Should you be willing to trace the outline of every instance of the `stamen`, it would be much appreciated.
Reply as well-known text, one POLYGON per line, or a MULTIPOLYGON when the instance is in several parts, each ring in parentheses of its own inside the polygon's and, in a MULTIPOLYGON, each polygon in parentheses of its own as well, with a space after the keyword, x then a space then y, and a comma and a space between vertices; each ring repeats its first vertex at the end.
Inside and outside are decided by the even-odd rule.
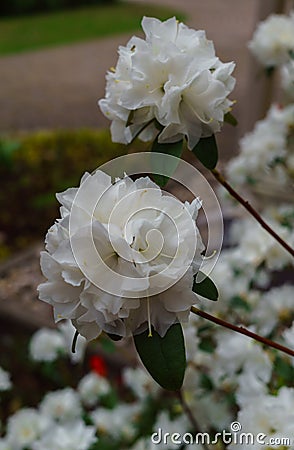
POLYGON ((152 337, 151 321, 150 306, 150 300, 148 296, 147 299, 147 308, 148 324, 148 331, 149 329, 148 337, 152 337))

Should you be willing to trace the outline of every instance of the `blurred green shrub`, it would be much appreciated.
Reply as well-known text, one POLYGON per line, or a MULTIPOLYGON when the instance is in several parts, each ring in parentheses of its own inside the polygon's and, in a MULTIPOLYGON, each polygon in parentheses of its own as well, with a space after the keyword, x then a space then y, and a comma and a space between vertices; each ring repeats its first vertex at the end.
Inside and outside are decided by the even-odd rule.
POLYGON ((115 3, 117 0, 0 0, 0 16, 11 15, 15 15, 31 13, 43 11, 49 11, 66 8, 70 8, 80 6, 92 5, 107 4, 115 3))
MULTIPOLYGON (((62 191, 69 187, 78 186, 82 175, 86 171, 90 172, 109 160, 126 153, 126 146, 112 143, 109 132, 85 129, 84 130, 70 131, 40 132, 27 135, 19 139, 0 139, 0 177, 1 181, 0 200, 0 258, 6 257, 12 251, 25 247, 33 240, 42 239, 47 230, 59 215, 58 210, 59 206, 54 193, 62 191)), ((137 144, 137 151, 143 150, 142 144, 137 144)))

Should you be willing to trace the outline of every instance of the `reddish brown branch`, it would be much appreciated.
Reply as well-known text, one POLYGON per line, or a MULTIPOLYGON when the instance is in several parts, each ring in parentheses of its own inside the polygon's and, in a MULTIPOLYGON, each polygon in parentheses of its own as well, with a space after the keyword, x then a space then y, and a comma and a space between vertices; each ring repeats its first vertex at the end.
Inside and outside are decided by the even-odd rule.
POLYGON ((217 180, 230 194, 234 198, 252 215, 269 234, 277 241, 294 257, 294 249, 281 238, 262 218, 258 212, 250 205, 248 201, 242 198, 232 187, 225 179, 222 175, 218 170, 214 169, 210 171, 217 180))
POLYGON ((294 350, 293 350, 271 340, 267 338, 261 336, 241 326, 237 326, 214 316, 195 307, 191 307, 191 311, 195 314, 212 322, 216 324, 249 337, 265 345, 276 349, 290 356, 294 357, 294 350))

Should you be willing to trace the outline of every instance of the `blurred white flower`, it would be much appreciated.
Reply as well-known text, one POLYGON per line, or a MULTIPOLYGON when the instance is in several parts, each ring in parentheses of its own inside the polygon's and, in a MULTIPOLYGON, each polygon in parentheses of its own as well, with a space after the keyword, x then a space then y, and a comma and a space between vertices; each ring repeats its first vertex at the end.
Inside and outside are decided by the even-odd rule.
MULTIPOLYGON (((145 33, 145 40, 135 37, 131 38, 126 47, 119 47, 119 58, 116 68, 109 71, 107 75, 106 97, 99 101, 100 108, 106 117, 112 121, 111 128, 113 142, 129 143, 142 127, 155 118, 163 128, 159 136, 159 142, 175 142, 186 136, 190 150, 196 145, 200 138, 209 136, 220 130, 225 115, 233 103, 226 98, 234 88, 235 80, 231 75, 234 69, 234 63, 223 63, 216 57, 213 42, 207 39, 204 31, 197 31, 189 28, 174 18, 162 22, 154 18, 143 17, 142 26, 145 33)), ((153 122, 139 135, 142 140, 152 140, 158 132, 153 122)))
POLYGON ((94 424, 99 432, 102 433, 108 434, 114 438, 125 438, 130 439, 134 437, 136 430, 135 425, 136 417, 140 414, 141 410, 141 406, 139 403, 131 404, 123 404, 121 403, 112 410, 100 407, 93 411, 90 416, 94 424))
POLYGON ((172 433, 178 433, 183 436, 189 427, 190 429, 190 425, 186 416, 182 415, 178 417, 173 420, 170 419, 168 413, 165 411, 161 411, 158 416, 153 428, 154 433, 160 433, 161 437, 166 433, 166 440, 165 444, 168 449, 179 449, 179 444, 174 443, 171 439, 172 433))
POLYGON ((162 336, 175 321, 187 321, 190 312, 190 308, 197 300, 197 296, 192 292, 193 276, 198 270, 203 260, 201 252, 205 249, 195 222, 201 202, 197 199, 185 204, 173 197, 163 194, 160 188, 148 178, 140 178, 135 181, 126 176, 112 184, 109 176, 99 170, 92 175, 85 174, 81 182, 81 189, 72 188, 56 196, 61 204, 61 218, 49 229, 46 239, 46 252, 41 252, 41 268, 48 281, 38 286, 40 299, 53 305, 56 322, 64 318, 71 319, 79 332, 89 340, 98 336, 101 330, 123 336, 149 328, 153 326, 162 336))
POLYGON ((139 399, 143 399, 149 395, 156 395, 160 390, 158 385, 143 368, 139 367, 135 368, 127 367, 123 371, 122 378, 125 385, 130 388, 139 399))
MULTIPOLYGON (((272 395, 266 395, 258 397, 258 401, 251 402, 242 407, 238 414, 237 420, 242 424, 242 432, 251 433, 256 437, 258 433, 262 433, 266 435, 266 441, 262 443, 256 439, 250 445, 250 450, 260 450, 264 449, 265 442, 269 442, 269 438, 289 438, 292 443, 294 428, 294 412, 293 408, 294 400, 294 389, 282 387, 276 396, 272 395)), ((233 450, 244 450, 244 442, 229 444, 228 449, 233 450)), ((292 449, 294 446, 286 447, 292 449)))
POLYGON ((25 408, 20 410, 13 415, 8 419, 7 428, 7 439, 13 449, 14 450, 23 450, 23 449, 31 446, 33 442, 37 440, 51 425, 51 420, 47 417, 42 414, 38 411, 31 408, 25 408))
POLYGON ((61 334, 57 330, 42 328, 34 333, 30 341, 29 348, 30 357, 36 361, 53 361, 57 359, 60 354, 66 354, 65 342, 61 334))
POLYGON ((246 371, 238 376, 238 386, 236 392, 236 399, 239 406, 243 406, 247 404, 252 404, 258 400, 261 397, 267 394, 267 387, 266 382, 257 377, 255 373, 250 371, 246 371))
POLYGON ((12 385, 10 378, 10 374, 6 371, 0 366, 0 391, 5 391, 11 389, 12 385))
POLYGON ((60 425, 56 425, 42 436, 41 439, 36 442, 32 445, 32 450, 88 450, 93 443, 98 439, 95 436, 95 428, 91 426, 86 426, 81 420, 60 425))
POLYGON ((78 419, 81 415, 82 411, 78 394, 71 388, 67 388, 47 393, 40 404, 40 410, 43 415, 53 420, 62 422, 73 421, 74 419, 78 419))
POLYGON ((244 373, 250 373, 257 378, 265 383, 269 381, 272 373, 272 364, 268 355, 254 340, 242 335, 221 329, 217 334, 216 337, 217 346, 215 352, 214 364, 211 365, 211 376, 217 384, 227 383, 229 379, 237 381, 238 375, 241 371, 244 373))
POLYGON ((11 445, 8 439, 4 438, 0 438, 0 450, 14 450, 11 445))
POLYGON ((272 105, 265 119, 257 122, 252 132, 246 134, 240 141, 240 153, 228 163, 227 169, 227 173, 230 180, 237 184, 264 182, 268 177, 272 180, 274 178, 278 179, 279 184, 285 185, 289 179, 289 159, 293 154, 294 149, 290 146, 288 138, 290 131, 294 124, 294 105, 289 105, 283 108, 281 108, 276 105, 272 105))
POLYGON ((95 405, 98 401, 99 397, 105 395, 109 393, 111 389, 109 382, 103 377, 93 372, 90 372, 81 379, 78 386, 78 391, 80 395, 82 402, 87 406, 91 407, 95 405))
POLYGON ((264 21, 259 23, 252 39, 249 44, 249 48, 261 64, 267 67, 272 67, 286 63, 290 58, 290 52, 294 50, 294 15, 292 14, 289 16, 273 14, 271 15, 264 21))
POLYGON ((78 363, 83 361, 85 352, 86 351, 87 341, 83 336, 79 335, 76 341, 75 349, 75 353, 72 352, 72 346, 73 340, 76 330, 69 319, 58 324, 58 328, 62 335, 64 339, 69 357, 72 363, 78 363))
POLYGON ((268 335, 274 330, 275 326, 279 324, 282 319, 286 320, 292 317, 294 312, 294 304, 293 300, 294 296, 294 285, 285 284, 281 286, 273 288, 262 295, 251 316, 251 321, 255 323, 258 327, 259 332, 264 335, 268 335))
MULTIPOLYGON (((251 218, 235 221, 232 227, 232 234, 235 236, 239 236, 238 245, 234 250, 235 257, 240 260, 244 268, 251 265, 251 269, 256 268, 263 263, 266 269, 275 270, 280 270, 289 265, 293 265, 293 260, 289 254, 267 231, 262 228, 260 224, 250 217, 251 218)), ((276 233, 290 245, 294 245, 294 230, 289 229, 289 227, 281 225, 278 221, 272 218, 269 213, 265 209, 263 216, 267 222, 276 233)))

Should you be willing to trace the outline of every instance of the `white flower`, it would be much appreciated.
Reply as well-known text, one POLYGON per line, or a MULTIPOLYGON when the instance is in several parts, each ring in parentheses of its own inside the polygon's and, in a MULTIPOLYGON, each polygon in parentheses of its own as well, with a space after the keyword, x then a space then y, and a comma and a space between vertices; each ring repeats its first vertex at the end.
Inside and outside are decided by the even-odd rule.
POLYGON ((43 328, 34 333, 30 341, 29 348, 30 356, 33 360, 38 361, 52 361, 56 360, 61 353, 65 354, 66 350, 64 340, 62 336, 57 330, 43 328))
POLYGON ((72 324, 70 320, 66 320, 58 324, 58 328, 62 335, 66 345, 68 354, 72 363, 77 363, 83 361, 84 356, 87 344, 86 340, 83 336, 79 335, 76 341, 75 353, 72 352, 72 344, 76 329, 72 324))
POLYGON ((39 286, 40 299, 54 305, 55 321, 66 318, 72 320, 79 332, 89 340, 98 336, 101 330, 123 336, 142 331, 152 325, 162 336, 175 321, 187 321, 190 308, 197 300, 197 296, 192 292, 193 276, 198 270, 203 260, 201 253, 204 249, 195 221, 201 202, 197 199, 185 204, 172 197, 163 194, 160 188, 147 177, 133 181, 127 176, 112 184, 109 176, 98 170, 93 175, 86 174, 82 179, 80 189, 72 188, 56 196, 61 204, 61 218, 49 229, 46 239, 46 252, 41 252, 41 268, 48 281, 39 286))
POLYGON ((52 424, 49 418, 41 414, 37 411, 33 409, 29 408, 25 408, 20 410, 8 419, 7 430, 7 439, 11 446, 15 450, 22 450, 23 448, 30 447, 32 443, 38 439, 49 427, 52 424))
MULTIPOLYGON (((264 450, 265 442, 269 442, 270 438, 274 438, 278 437, 289 438, 291 443, 293 438, 294 425, 294 412, 293 408, 294 396, 294 389, 283 387, 279 391, 277 396, 267 395, 258 397, 258 400, 244 405, 238 414, 238 420, 242 425, 242 432, 247 433, 251 433, 256 437, 258 433, 262 433, 266 435, 266 440, 263 444, 255 438, 255 442, 250 444, 250 449, 255 450, 264 450)), ((228 449, 233 450, 244 450, 244 443, 240 443, 229 444, 228 449)), ((292 446, 286 447, 291 449, 294 447, 292 446)))
POLYGON ((5 391, 11 389, 12 385, 11 381, 10 380, 10 374, 1 367, 0 368, 0 391, 5 391))
POLYGON ((123 370, 122 376, 124 384, 130 388, 135 394, 139 399, 143 399, 150 394, 153 395, 157 394, 160 388, 159 387, 143 368, 139 367, 135 368, 128 367, 123 370))
POLYGON ((153 431, 156 433, 159 433, 159 435, 164 436, 166 432, 166 441, 164 442, 168 449, 175 449, 179 448, 179 444, 174 443, 171 439, 171 437, 174 433, 178 433, 183 436, 190 427, 190 425, 187 418, 184 414, 178 417, 173 420, 170 419, 166 411, 161 411, 158 416, 156 422, 153 427, 153 431))
POLYGON ((75 421, 75 422, 57 425, 44 434, 39 440, 32 445, 32 450, 88 450, 92 444, 96 441, 95 432, 95 427, 87 426, 81 421, 75 421))
POLYGON ((62 390, 59 390, 52 392, 47 393, 40 404, 40 409, 43 415, 50 418, 54 420, 58 420, 62 422, 71 421, 80 417, 82 412, 78 394, 71 388, 69 387, 62 390))
POLYGON ((95 373, 91 372, 82 378, 78 386, 78 391, 83 402, 87 406, 93 406, 98 402, 99 397, 109 393, 111 388, 109 382, 103 377, 95 373))
POLYGON ((272 369, 272 364, 268 356, 255 341, 245 336, 235 333, 229 332, 221 329, 216 336, 217 346, 215 352, 215 357, 214 364, 211 365, 211 376, 216 383, 227 383, 228 379, 235 379, 241 370, 245 373, 250 373, 263 382, 267 382, 270 380, 272 369))
POLYGON ((293 14, 288 17, 283 15, 271 15, 264 21, 259 24, 249 44, 250 49, 262 65, 269 67, 280 65, 286 63, 290 58, 290 51, 294 51, 294 16, 293 14))
MULTIPOLYGON (((261 226, 261 225, 251 218, 236 221, 233 225, 233 232, 235 235, 239 235, 239 245, 234 250, 235 257, 240 260, 244 267, 249 266, 257 268, 262 262, 268 270, 280 270, 288 265, 293 264, 293 260, 287 251, 268 233, 261 226)), ((294 243, 294 233, 285 226, 280 225, 277 221, 273 219, 267 211, 263 211, 263 216, 274 231, 283 239, 291 245, 294 243)))
POLYGON ((256 376, 255 372, 249 371, 245 371, 239 375, 238 380, 238 387, 236 391, 236 396, 237 402, 239 406, 243 406, 247 404, 252 404, 267 393, 267 388, 266 383, 256 376))
MULTIPOLYGON (((189 28, 174 18, 162 22, 154 18, 143 17, 142 26, 146 36, 145 40, 135 37, 131 38, 126 47, 119 47, 119 58, 116 68, 109 71, 107 75, 106 98, 99 101, 100 108, 106 117, 112 120, 111 128, 112 138, 114 142, 129 143, 137 132, 154 119, 163 127, 159 137, 159 142, 175 142, 186 136, 190 150, 196 145, 200 138, 209 136, 220 130, 225 115, 233 103, 226 98, 234 88, 235 80, 231 75, 234 68, 234 63, 223 63, 216 57, 213 43, 207 39, 204 31, 197 31, 189 28), (132 124, 127 127, 129 118, 132 124)), ((157 133, 153 122, 139 137, 144 140, 152 140, 157 133)))
POLYGON ((237 184, 249 182, 259 182, 264 183, 265 179, 279 178, 280 185, 286 184, 289 177, 288 172, 288 159, 293 154, 293 150, 289 146, 288 135, 294 123, 294 105, 289 105, 285 108, 281 108, 276 105, 272 105, 265 119, 257 122, 252 132, 246 134, 240 141, 240 151, 239 155, 230 161, 227 168, 227 172, 230 180, 237 184))
POLYGON ((252 313, 252 319, 258 326, 259 332, 264 335, 269 335, 281 319, 288 319, 292 317, 294 312, 294 304, 293 300, 294 296, 294 286, 292 285, 285 284, 282 286, 273 288, 261 296, 260 300, 252 313))
POLYGON ((112 410, 100 407, 91 413, 91 418, 94 424, 99 432, 108 434, 114 438, 118 438, 123 437, 129 439, 133 438, 135 434, 135 422, 136 418, 139 414, 141 409, 141 405, 137 404, 120 404, 112 410))

